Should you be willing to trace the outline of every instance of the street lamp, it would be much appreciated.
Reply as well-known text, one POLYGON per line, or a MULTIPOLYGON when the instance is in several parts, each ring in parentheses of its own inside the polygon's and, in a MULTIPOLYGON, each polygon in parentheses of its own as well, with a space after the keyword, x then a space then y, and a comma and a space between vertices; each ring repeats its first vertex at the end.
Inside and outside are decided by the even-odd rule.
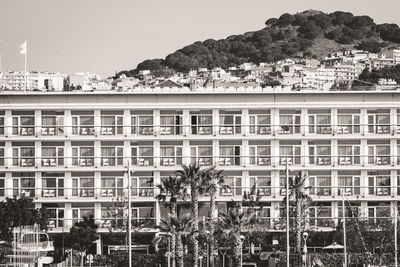
POLYGON ((304 241, 303 252, 303 265, 306 266, 307 266, 307 239, 309 234, 307 232, 303 232, 302 236, 304 241))
POLYGON ((244 265, 243 264, 243 244, 245 237, 244 235, 240 235, 240 248, 241 252, 240 257, 240 266, 244 265))

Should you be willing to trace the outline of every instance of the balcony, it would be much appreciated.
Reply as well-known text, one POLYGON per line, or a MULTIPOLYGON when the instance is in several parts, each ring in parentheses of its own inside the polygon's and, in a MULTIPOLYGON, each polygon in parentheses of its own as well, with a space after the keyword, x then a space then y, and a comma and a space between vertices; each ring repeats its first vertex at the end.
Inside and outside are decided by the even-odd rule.
POLYGON ((338 159, 338 164, 341 165, 359 165, 360 163, 360 156, 339 156, 338 159))
POLYGON ((219 195, 224 197, 229 196, 242 196, 242 187, 226 186, 222 186, 224 187, 220 188, 220 192, 219 195))
POLYGON ((154 164, 154 160, 153 156, 141 156, 137 157, 132 157, 131 160, 132 165, 138 166, 142 166, 144 167, 149 166, 153 166, 154 164))
POLYGON ((83 167, 90 167, 94 166, 94 157, 74 157, 73 159, 72 157, 73 163, 73 165, 83 167))
POLYGON ((73 188, 72 191, 72 196, 81 197, 94 197, 95 195, 95 188, 91 187, 86 187, 88 188, 78 188, 80 189, 73 188))
POLYGON ((176 156, 178 157, 161 157, 160 162, 160 166, 178 166, 182 165, 182 157, 180 156, 176 156))
POLYGON ((154 187, 133 187, 132 190, 132 196, 145 197, 154 197, 154 187))
POLYGON ((20 158, 13 158, 13 166, 26 167, 31 167, 35 166, 35 161, 34 157, 24 157, 20 158))
POLYGON ((64 195, 64 189, 62 188, 56 188, 46 187, 42 189, 42 197, 45 198, 59 197, 63 197, 64 195))

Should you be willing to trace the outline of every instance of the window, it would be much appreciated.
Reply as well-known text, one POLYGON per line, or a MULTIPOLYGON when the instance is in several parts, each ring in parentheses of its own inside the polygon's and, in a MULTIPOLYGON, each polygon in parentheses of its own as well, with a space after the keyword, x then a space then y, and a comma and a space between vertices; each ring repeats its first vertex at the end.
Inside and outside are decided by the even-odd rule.
POLYGON ((279 133, 282 134, 299 134, 300 132, 300 126, 301 116, 299 115, 279 115, 280 123, 280 128, 279 133))
POLYGON ((72 192, 72 196, 87 197, 94 197, 94 178, 80 177, 82 178, 73 178, 72 181, 72 188, 73 186, 72 192))
POLYGON ((136 146, 131 148, 132 165, 145 166, 152 166, 154 165, 153 158, 153 147, 151 146, 136 146))
POLYGON ((203 114, 205 115, 191 115, 191 134, 202 135, 211 135, 213 130, 212 123, 212 117, 211 115, 207 115, 203 114))
POLYGON ((249 118, 250 126, 249 130, 250 134, 257 134, 262 135, 271 134, 271 118, 269 114, 267 115, 250 115, 249 118))
POLYGON ((131 116, 131 126, 132 124, 131 132, 132 134, 137 135, 135 134, 142 135, 153 135, 153 115, 137 115, 135 116, 131 116))
POLYGON ((47 227, 51 229, 58 228, 60 228, 64 226, 64 208, 58 208, 50 207, 46 207, 46 209, 48 212, 48 223, 47 227))
POLYGON ((4 197, 5 195, 5 190, 4 192, 5 188, 5 180, 4 178, 0 178, 0 197, 4 197))
POLYGON ((338 188, 339 186, 338 194, 340 195, 344 194, 345 195, 360 195, 360 176, 357 176, 343 175, 338 177, 338 188))
POLYGON ((30 177, 22 177, 20 178, 13 178, 13 195, 16 196, 35 197, 35 179, 30 177))
POLYGON ((13 154, 13 166, 27 167, 31 167, 35 165, 35 148, 33 147, 14 147, 12 148, 13 154))
POLYGON ((182 115, 161 115, 160 118, 160 135, 178 135, 182 134, 182 115))
POLYGON ((132 178, 132 194, 133 196, 146 197, 154 197, 154 181, 153 177, 136 177, 132 178))
POLYGON ((191 164, 196 164, 196 163, 200 166, 209 166, 213 165, 212 152, 212 146, 192 146, 190 147, 191 159, 191 164))
POLYGON ((73 165, 75 165, 83 167, 90 166, 94 166, 94 148, 92 147, 85 147, 81 146, 83 147, 72 147, 73 165))
POLYGON ((42 114, 42 120, 41 135, 47 135, 51 136, 56 135, 63 135, 64 133, 64 118, 63 114, 61 115, 56 115, 56 114, 61 112, 49 112, 43 111, 42 114))
POLYGON ((101 132, 100 130, 101 135, 119 135, 123 134, 123 116, 118 116, 106 115, 108 116, 103 115, 102 117, 101 115, 101 132))
POLYGON ((47 167, 62 166, 64 165, 64 149, 63 147, 51 146, 43 146, 42 149, 42 161, 41 163, 43 167, 47 167))
POLYGON ((329 114, 325 115, 310 115, 309 118, 309 133, 324 134, 330 134, 332 133, 331 122, 331 116, 332 115, 329 114))
POLYGON ((332 218, 332 210, 331 206, 326 206, 322 204, 318 206, 313 206, 309 208, 310 224, 310 226, 327 227, 332 227, 334 226, 334 222, 332 218))
POLYGON ((258 176, 256 177, 250 177, 250 185, 252 188, 255 184, 256 188, 256 189, 260 196, 271 196, 271 177, 267 176, 258 176))
POLYGON ((369 185, 368 193, 369 195, 386 196, 390 195, 390 176, 383 175, 379 175, 371 176, 373 175, 368 175, 368 187, 369 185))
POLYGON ((82 220, 82 218, 87 217, 94 216, 94 208, 92 207, 83 207, 79 208, 72 208, 72 219, 73 217, 72 223, 74 224, 82 220))
POLYGON ((329 176, 311 176, 309 177, 310 185, 310 195, 323 196, 330 196, 332 192, 331 191, 331 177, 329 176))
POLYGON ((42 178, 42 197, 48 198, 49 197, 55 197, 64 196, 64 178, 42 178))
POLYGON ((339 145, 338 148, 338 161, 339 165, 349 165, 360 164, 360 146, 358 145, 339 145))
POLYGON ((173 166, 182 165, 182 147, 180 146, 171 146, 167 147, 160 147, 161 158, 160 159, 160 165, 163 166, 173 166))
POLYGON ((224 114, 226 115, 220 115, 219 118, 219 125, 220 123, 219 132, 220 134, 225 135, 240 134, 241 132, 241 115, 228 115, 224 114))
POLYGON ((101 197, 110 197, 123 196, 123 178, 121 177, 102 177, 101 180, 101 197))
POLYGON ((390 114, 368 114, 368 133, 385 134, 386 134, 390 133, 390 114))
POLYGON ((1 116, 0 117, 0 135, 4 135, 5 134, 4 127, 5 123, 4 125, 4 113, 1 114, 0 112, 1 116))
POLYGON ((220 146, 220 152, 219 165, 222 166, 233 166, 231 165, 237 166, 241 164, 241 152, 240 154, 241 147, 239 146, 220 146))
POLYGON ((384 222, 388 217, 389 219, 391 215, 391 211, 390 204, 382 203, 370 202, 372 203, 368 203, 368 217, 371 222, 376 223, 384 222))
POLYGON ((108 147, 105 146, 101 147, 101 165, 104 166, 119 166, 123 165, 123 147, 119 147, 111 146, 108 147))
POLYGON ((390 163, 390 146, 388 145, 368 145, 368 164, 385 165, 389 165, 390 163))
POLYGON ((12 122, 13 126, 12 131, 13 135, 31 136, 35 134, 35 130, 34 125, 35 124, 34 120, 34 116, 13 116, 12 118, 12 122))
POLYGON ((5 164, 5 149, 4 147, 0 147, 0 166, 4 166, 5 164))
POLYGON ((220 192, 220 196, 241 196, 242 194, 242 178, 240 177, 229 177, 229 176, 224 178, 224 185, 221 185, 220 192))
POLYGON ((356 114, 340 114, 342 115, 338 115, 338 125, 336 129, 336 133, 339 134, 347 134, 360 133, 360 115, 356 114))
POLYGON ((323 165, 331 165, 331 147, 329 146, 319 145, 315 146, 311 145, 310 147, 309 145, 309 162, 310 164, 323 165))
POLYGON ((287 165, 285 164, 291 165, 296 164, 296 165, 301 163, 301 146, 299 145, 288 145, 282 146, 281 144, 280 149, 280 165, 287 165))
POLYGON ((249 146, 249 153, 250 157, 249 161, 250 165, 255 165, 262 166, 271 165, 271 156, 270 146, 249 146))
POLYGON ((79 116, 72 116, 72 134, 77 135, 93 135, 95 134, 94 121, 94 116, 92 115, 81 115, 79 116))

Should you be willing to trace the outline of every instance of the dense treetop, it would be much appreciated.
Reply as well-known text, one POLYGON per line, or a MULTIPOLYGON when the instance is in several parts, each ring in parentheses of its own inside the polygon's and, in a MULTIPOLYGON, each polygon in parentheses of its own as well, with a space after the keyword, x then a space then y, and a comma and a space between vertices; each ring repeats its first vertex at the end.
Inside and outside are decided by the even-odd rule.
POLYGON ((138 64, 136 69, 117 73, 132 76, 140 70, 152 70, 155 75, 167 75, 176 71, 185 72, 204 67, 211 69, 215 67, 226 68, 239 65, 245 62, 271 62, 297 56, 319 58, 325 54, 341 48, 356 48, 376 53, 380 51, 382 47, 389 47, 400 43, 400 27, 395 24, 376 24, 373 19, 368 16, 355 16, 351 13, 339 11, 328 14, 312 10, 292 15, 286 13, 277 18, 271 18, 266 21, 263 29, 238 35, 233 35, 221 40, 208 39, 202 42, 198 41, 170 54, 164 59, 149 59, 138 64), (322 42, 330 42, 330 46, 324 47, 324 51, 315 48, 322 42))

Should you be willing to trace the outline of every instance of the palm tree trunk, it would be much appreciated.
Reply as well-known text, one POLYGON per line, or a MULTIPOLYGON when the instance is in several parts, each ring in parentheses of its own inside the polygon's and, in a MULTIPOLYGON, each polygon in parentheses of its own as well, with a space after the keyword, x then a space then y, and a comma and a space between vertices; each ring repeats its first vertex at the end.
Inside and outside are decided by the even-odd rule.
POLYGON ((176 260, 177 258, 178 267, 184 267, 183 249, 182 237, 181 234, 177 234, 176 245, 177 251, 176 260))
POLYGON ((240 233, 236 233, 234 234, 233 247, 233 258, 234 266, 239 267, 240 267, 241 263, 241 246, 240 233))
POLYGON ((198 267, 199 255, 198 232, 199 230, 199 225, 198 220, 199 216, 198 211, 199 207, 197 194, 196 194, 195 190, 196 189, 192 190, 192 208, 194 224, 193 225, 193 267, 198 267))
MULTIPOLYGON (((177 251, 176 251, 177 233, 174 231, 173 230, 171 237, 171 247, 172 263, 172 267, 175 267, 176 265, 177 251)), ((170 212, 173 217, 177 216, 176 215, 176 204, 175 202, 171 202, 170 205, 170 212)))
POLYGON ((210 228, 210 241, 209 245, 210 261, 210 267, 214 267, 214 255, 217 255, 217 253, 215 253, 215 241, 214 237, 215 229, 215 224, 217 219, 216 212, 216 192, 212 192, 210 196, 210 217, 211 221, 210 228))
POLYGON ((297 200, 296 205, 296 253, 300 254, 301 252, 301 213, 302 215, 301 208, 301 201, 299 200, 297 200))

